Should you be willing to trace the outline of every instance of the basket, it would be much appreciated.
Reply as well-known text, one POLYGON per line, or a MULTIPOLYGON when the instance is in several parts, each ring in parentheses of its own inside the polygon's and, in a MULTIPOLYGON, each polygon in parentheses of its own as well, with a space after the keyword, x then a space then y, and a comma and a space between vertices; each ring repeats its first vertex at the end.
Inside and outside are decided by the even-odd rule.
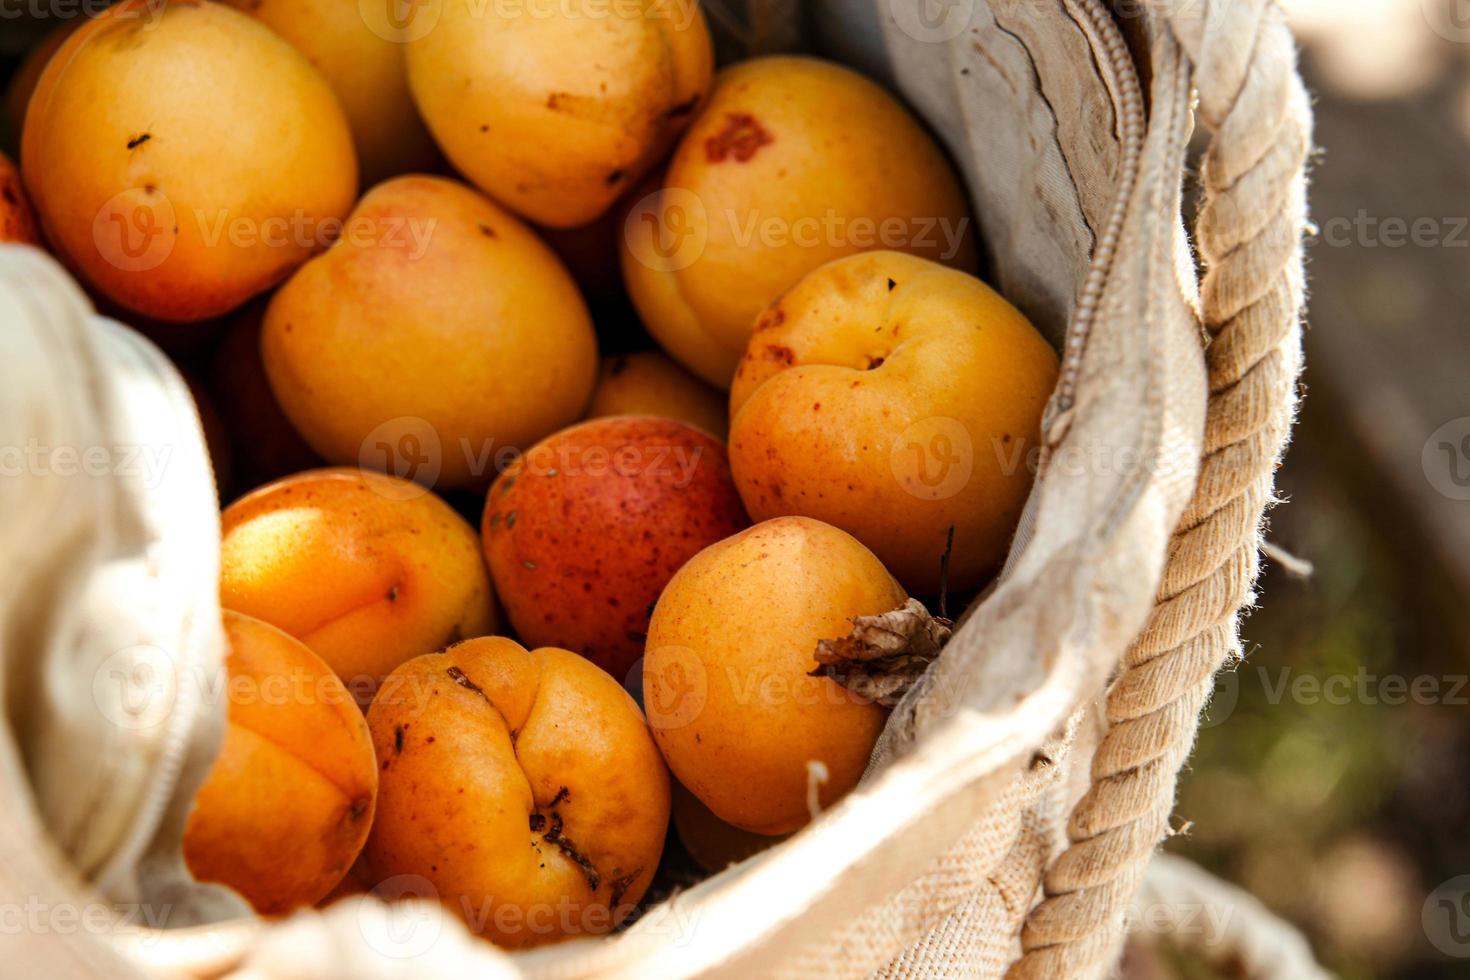
MULTIPOLYGON (((112 729, 69 708, 95 702, 86 685, 127 628, 198 654, 172 663, 180 673, 219 656, 211 555, 199 551, 217 530, 200 438, 173 375, 155 352, 94 316, 62 273, 33 250, 0 249, 6 341, 27 349, 0 362, 7 402, 53 424, 56 441, 125 437, 164 416, 176 421, 179 458, 159 487, 118 479, 78 491, 43 480, 0 483, 4 552, 38 555, 11 568, 14 581, 36 583, 9 598, 3 654, 10 730, 4 780, 38 805, 6 813, 0 867, 8 888, 62 903, 92 888, 112 900, 176 901, 200 927, 162 932, 139 923, 17 944, 30 975, 325 977, 735 978, 756 977, 1097 977, 1113 972, 1137 900, 1248 903, 1169 863, 1151 866, 1169 828, 1176 783, 1217 670, 1239 657, 1238 616, 1253 598, 1263 513, 1293 418, 1300 353, 1309 107, 1282 12, 1269 0, 962 0, 943 6, 919 0, 756 1, 705 6, 723 47, 760 51, 804 47, 853 65, 897 89, 948 145, 968 183, 988 253, 987 277, 1062 350, 1062 377, 1047 410, 1037 479, 1004 574, 965 614, 944 653, 894 711, 862 785, 796 837, 654 906, 623 933, 509 956, 472 937, 435 906, 349 901, 272 924, 233 918, 230 897, 188 882, 176 854, 190 778, 207 765, 221 720, 194 704, 161 734, 112 729), (1209 136, 1198 170, 1201 197, 1192 237, 1184 226, 1182 192, 1196 115, 1209 136), (42 586, 70 585, 88 600, 37 618, 42 586), (110 416, 122 391, 152 393, 153 419, 110 416), (63 786, 29 778, 60 760, 81 766, 63 786), (65 379, 21 367, 45 356, 69 365, 65 379), (87 631, 107 622, 106 643, 87 631), (94 394, 79 412, 75 391, 94 394)), ((1224 941, 1250 976, 1316 976, 1301 938, 1252 904, 1224 941)), ((23 439, 22 413, 6 410, 3 424, 23 439)))

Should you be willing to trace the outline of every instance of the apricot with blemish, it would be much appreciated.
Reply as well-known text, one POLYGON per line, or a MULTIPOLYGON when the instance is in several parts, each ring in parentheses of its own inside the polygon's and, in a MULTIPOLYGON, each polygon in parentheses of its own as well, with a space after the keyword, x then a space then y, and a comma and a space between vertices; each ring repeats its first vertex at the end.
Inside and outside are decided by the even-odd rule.
POLYGON ((899 248, 970 271, 978 260, 968 206, 960 181, 943 152, 916 119, 883 88, 846 67, 813 58, 778 56, 743 61, 720 71, 704 110, 680 140, 658 192, 637 200, 625 219, 621 261, 628 292, 650 332, 671 356, 712 385, 727 388, 759 312, 804 275, 831 259, 875 248, 899 248))
POLYGON ((665 588, 652 615, 643 670, 644 702, 653 734, 674 775, 722 821, 758 834, 777 835, 797 830, 809 821, 813 806, 829 807, 858 783, 888 713, 826 677, 814 676, 817 641, 849 635, 855 617, 889 612, 905 603, 906 593, 871 552, 846 532, 806 517, 784 517, 762 523, 705 549, 682 567, 665 588))
POLYGON ((753 519, 800 513, 842 528, 870 547, 907 588, 920 595, 978 587, 1003 561, 1032 483, 1033 454, 1039 450, 1041 415, 1058 377, 1058 356, 1022 314, 977 278, 921 258, 882 250, 840 259, 811 272, 766 311, 753 334, 731 389, 731 458, 737 484, 753 519))
POLYGON ((623 682, 642 652, 652 604, 679 567, 703 548, 744 528, 748 522, 729 473, 724 446, 706 433, 676 421, 646 416, 616 416, 583 422, 541 441, 504 471, 489 491, 482 521, 483 546, 496 588, 516 633, 530 645, 556 645, 581 653, 623 682))
POLYGON ((696 0, 672 0, 612 5, 596 0, 568 0, 533 11, 529 5, 481 4, 471 0, 444 0, 416 16, 434 20, 419 25, 410 20, 406 55, 409 84, 426 124, 455 168, 496 200, 541 225, 564 228, 591 223, 658 161, 693 116, 710 83, 713 61, 710 37, 696 0))
POLYGON ((636 703, 612 677, 575 653, 550 647, 528 651, 510 639, 493 637, 473 640, 405 662, 385 682, 367 717, 380 764, 377 816, 364 854, 373 884, 402 874, 425 878, 444 905, 464 918, 471 929, 504 946, 522 948, 585 934, 607 933, 632 911, 654 877, 669 821, 669 777, 636 703))
POLYGON ((47 241, 73 272, 112 301, 138 314, 172 322, 192 322, 222 315, 287 277, 293 269, 329 243, 357 193, 357 164, 348 126, 333 92, 304 56, 259 22, 222 4, 171 0, 123 0, 87 21, 68 36, 46 65, 29 102, 22 139, 22 172, 47 241))

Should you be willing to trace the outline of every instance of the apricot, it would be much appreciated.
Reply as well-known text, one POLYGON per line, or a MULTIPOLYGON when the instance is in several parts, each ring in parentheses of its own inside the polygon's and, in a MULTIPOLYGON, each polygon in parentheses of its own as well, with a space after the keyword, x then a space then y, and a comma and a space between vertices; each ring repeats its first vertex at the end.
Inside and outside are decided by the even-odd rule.
POLYGON ((785 836, 769 836, 752 833, 724 822, 714 815, 700 800, 675 781, 672 796, 672 822, 679 839, 696 863, 708 872, 715 873, 755 855, 784 840, 785 836))
POLYGON ((301 438, 284 415, 266 377, 260 351, 260 335, 265 303, 256 299, 230 317, 213 359, 209 376, 218 409, 234 453, 237 475, 243 488, 252 488, 290 474, 320 467, 323 461, 301 438))
POLYGON ((660 596, 649 629, 643 676, 644 701, 654 738, 675 776, 722 821, 758 834, 777 835, 794 831, 809 821, 808 786, 814 786, 817 805, 828 807, 858 783, 888 713, 826 677, 813 676, 817 641, 849 635, 854 617, 887 612, 904 604, 907 594, 869 550, 842 530, 802 516, 770 520, 704 549, 678 571, 660 596))
POLYGON ((297 640, 257 619, 227 611, 223 615, 228 645, 228 722, 221 751, 200 791, 186 827, 182 849, 189 868, 198 880, 223 883, 243 895, 260 914, 280 914, 321 900, 341 880, 362 849, 371 826, 378 783, 377 767, 365 720, 350 695, 324 662, 297 640))
POLYGON ((636 704, 614 679, 575 653, 550 647, 528 651, 510 639, 495 637, 468 641, 405 663, 388 678, 367 716, 380 762, 378 812, 364 855, 373 881, 409 874, 428 879, 440 901, 463 917, 471 929, 506 947, 526 947, 579 934, 608 932, 636 906, 656 872, 669 819, 669 778, 636 704))
POLYGON ((170 0, 123 0, 75 30, 46 65, 29 104, 22 142, 22 170, 47 239, 65 262, 95 289, 129 310, 167 321, 193 321, 221 315, 285 278, 295 267, 332 240, 357 191, 356 161, 347 124, 329 87, 300 53, 254 19, 220 4, 170 0))
POLYGON ((799 513, 843 528, 868 546, 912 592, 932 595, 941 589, 943 556, 949 550, 947 586, 958 591, 975 587, 1002 562, 1032 484, 1031 455, 1039 446, 1040 418, 1059 371, 1055 352, 1022 314, 980 280, 910 255, 885 250, 837 260, 809 274, 762 315, 731 388, 731 460, 742 497, 755 520, 799 513))
POLYGON ((9 242, 38 245, 40 241, 33 213, 28 201, 18 172, 8 157, 0 153, 0 242, 9 242))
POLYGON ((692 117, 709 86, 713 60, 708 30, 695 0, 648 0, 630 5, 587 0, 566 0, 556 5, 483 5, 471 0, 444 0, 409 23, 406 58, 410 86, 428 127, 455 168, 498 201, 541 225, 566 228, 593 221, 660 159, 692 117))
POLYGON ((582 654, 622 681, 642 654, 652 605, 677 569, 703 548, 744 528, 748 523, 730 475, 723 445, 708 435, 683 423, 651 417, 621 416, 587 421, 543 440, 505 470, 488 493, 482 523, 484 550, 497 591, 518 636, 534 646, 558 645, 582 654))
POLYGON ((301 473, 257 489, 231 504, 222 514, 221 605, 267 621, 302 641, 324 660, 360 698, 370 695, 380 680, 404 661, 461 639, 490 633, 497 625, 490 585, 473 529, 445 503, 419 485, 387 475, 344 468, 301 473))
POLYGON ((960 269, 974 269, 977 258, 968 207, 961 185, 945 156, 919 123, 881 87, 844 67, 812 58, 779 56, 740 62, 720 72, 706 107, 679 142, 660 191, 637 202, 627 216, 622 246, 622 266, 629 293, 649 330, 670 355, 711 384, 727 389, 758 313, 806 273, 832 259, 879 247, 896 248, 939 260, 960 269))
POLYGON ((691 375, 661 353, 654 350, 604 357, 587 415, 591 418, 619 415, 650 415, 677 420, 699 428, 723 440, 727 431, 726 400, 721 393, 691 375))
POLYGON ((486 486, 505 450, 522 449, 582 416, 597 375, 596 341, 589 314, 571 278, 554 254, 522 223, 471 189, 445 178, 397 177, 369 191, 351 215, 342 242, 298 271, 271 299, 263 326, 262 351, 267 376, 284 412, 308 443, 329 462, 370 465, 448 487, 486 486))
POLYGON ((223 1, 261 21, 299 50, 319 70, 340 101, 356 147, 363 184, 371 185, 393 175, 434 168, 439 164, 438 153, 415 108, 408 88, 403 52, 403 26, 390 24, 386 16, 372 16, 389 8, 377 5, 355 8, 334 0, 226 0, 223 1))

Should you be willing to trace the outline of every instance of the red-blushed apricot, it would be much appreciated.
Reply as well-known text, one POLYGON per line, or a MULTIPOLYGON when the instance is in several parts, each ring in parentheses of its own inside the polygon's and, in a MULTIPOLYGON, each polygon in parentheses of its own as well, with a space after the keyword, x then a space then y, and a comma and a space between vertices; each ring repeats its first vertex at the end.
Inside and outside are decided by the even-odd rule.
POLYGON ((459 172, 508 207, 544 226, 571 227, 592 222, 660 159, 692 117, 708 87, 714 65, 710 37, 696 0, 609 4, 599 0, 561 0, 535 11, 534 4, 482 4, 474 0, 442 0, 409 22, 406 60, 410 87, 429 130, 459 172))
POLYGON ((4 154, 0 154, 0 242, 8 242, 38 245, 40 241, 34 215, 27 198, 19 174, 14 165, 4 154))
POLYGON ((815 803, 828 807, 858 783, 886 717, 886 710, 855 695, 829 678, 814 676, 817 641, 849 635, 854 617, 888 612, 906 602, 906 593, 870 551, 847 533, 813 519, 790 517, 767 521, 703 550, 678 571, 659 598, 649 629, 643 672, 644 702, 656 741, 676 778, 723 821, 757 834, 776 835, 795 831, 810 820, 809 789, 815 784, 815 803))
POLYGON ((613 355, 604 358, 587 416, 593 418, 617 415, 650 415, 677 420, 699 428, 723 440, 727 430, 726 399, 722 394, 687 372, 661 353, 653 350, 633 353, 613 355))
POLYGON ((294 268, 332 241, 357 192, 357 166, 348 126, 332 90, 301 54, 259 22, 222 4, 182 0, 122 0, 75 30, 48 61, 27 107, 20 166, 47 241, 72 270, 93 288, 129 310, 164 321, 189 322, 220 316, 284 279, 294 268))
POLYGON ((755 520, 800 513, 843 528, 868 546, 910 590, 924 595, 939 592, 950 529, 954 529, 947 584, 958 591, 976 587, 1002 562, 1032 482, 1031 455, 1039 446, 1041 415, 1057 379, 1058 356, 1024 316, 980 280, 930 261, 898 252, 880 251, 839 259, 812 272, 770 307, 757 324, 731 390, 731 461, 743 499, 755 520))
POLYGON ((229 718, 222 749, 196 799, 182 844, 188 866, 197 879, 225 884, 241 894, 262 914, 280 914, 318 901, 330 892, 356 860, 372 825, 378 776, 367 724, 351 696, 325 663, 297 640, 259 620, 225 610, 223 617, 228 644, 229 718))
POLYGON ((301 640, 331 666, 360 699, 374 690, 378 681, 408 659, 496 629, 492 591, 474 530, 442 500, 417 484, 386 475, 345 468, 327 468, 285 478, 251 492, 228 506, 222 514, 221 602, 224 607, 263 619, 301 640))
POLYGON ((748 523, 731 479, 723 445, 702 431, 672 420, 643 416, 618 416, 581 423, 543 440, 507 468, 492 486, 486 501, 481 530, 486 555, 497 592, 518 635, 533 646, 556 645, 581 653, 623 682, 642 653, 652 604, 677 568, 703 548, 740 530, 748 523))
POLYGON ((740 829, 719 819, 693 793, 674 781, 672 799, 672 822, 679 839, 696 863, 709 872, 715 873, 746 859, 786 839, 786 835, 767 836, 740 829))
POLYGON ((300 269, 271 299, 263 326, 262 353, 268 378, 285 414, 309 444, 331 463, 379 466, 397 473, 406 455, 427 460, 418 478, 441 486, 483 488, 492 480, 503 450, 521 450, 582 416, 596 378, 597 348, 590 316, 574 282, 554 254, 527 226, 471 188, 448 179, 411 176, 390 180, 367 192, 352 213, 342 242, 300 269))
POLYGON ((720 71, 706 105, 679 142, 658 192, 636 201, 626 218, 620 258, 628 291, 650 333, 678 361, 711 384, 727 389, 758 313, 806 273, 831 259, 875 248, 896 248, 937 259, 960 269, 974 269, 978 257, 963 187, 943 152, 915 118, 882 87, 846 67, 813 58, 778 56, 742 61, 720 71))
POLYGON ((402 39, 393 32, 381 30, 384 22, 370 22, 367 11, 384 7, 356 7, 341 0, 223 0, 230 5, 258 19, 302 52, 325 78, 342 105, 357 149, 363 183, 368 186, 391 176, 443 166, 436 149, 413 104, 407 85, 402 39))
POLYGON ((236 473, 242 488, 252 488, 289 474, 322 467, 323 461, 299 436, 280 408, 266 376, 260 355, 260 333, 264 304, 257 299, 230 317, 212 362, 209 378, 219 411, 235 453, 236 473))
POLYGON ((403 664, 385 682, 367 717, 380 760, 378 814, 364 854, 373 883, 405 874, 428 879, 440 901, 463 917, 471 929, 506 947, 526 947, 582 934, 607 933, 635 907, 656 872, 669 819, 669 779, 636 703, 613 678, 577 654, 549 647, 529 651, 507 638, 471 640, 403 664))

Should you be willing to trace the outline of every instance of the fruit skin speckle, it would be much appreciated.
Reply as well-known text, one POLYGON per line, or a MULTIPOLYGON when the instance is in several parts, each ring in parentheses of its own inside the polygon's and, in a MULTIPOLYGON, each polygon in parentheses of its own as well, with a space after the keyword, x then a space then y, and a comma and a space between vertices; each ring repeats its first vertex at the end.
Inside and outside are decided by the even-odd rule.
POLYGON ((690 425, 651 416, 614 416, 587 421, 545 439, 510 466, 491 488, 482 522, 482 541, 496 589, 518 634, 531 646, 557 646, 579 652, 623 682, 643 653, 651 609, 668 580, 694 553, 745 528, 749 522, 731 476, 724 444, 690 425))

